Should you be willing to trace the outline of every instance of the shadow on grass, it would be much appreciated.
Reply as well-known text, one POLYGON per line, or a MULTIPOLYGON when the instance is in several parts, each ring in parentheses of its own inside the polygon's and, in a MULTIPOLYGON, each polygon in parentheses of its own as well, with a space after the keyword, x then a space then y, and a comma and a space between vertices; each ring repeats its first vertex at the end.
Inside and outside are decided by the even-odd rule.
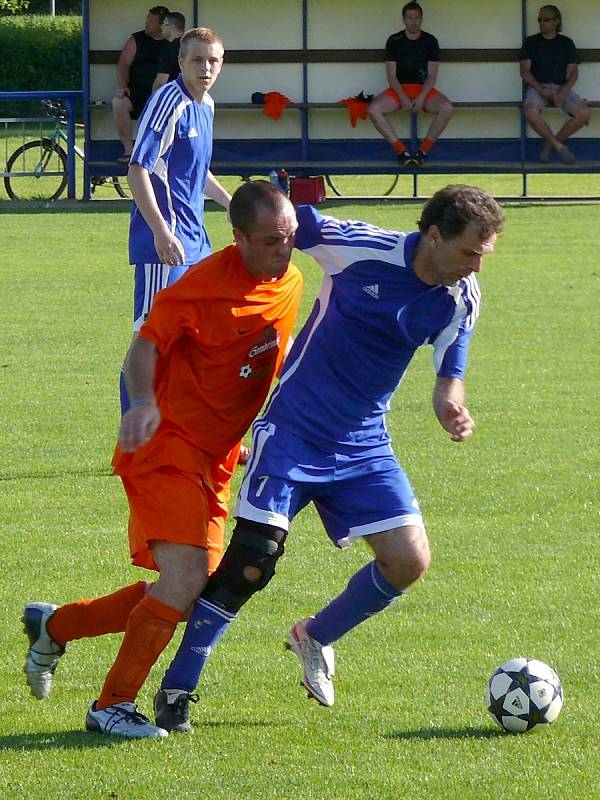
MULTIPOLYGON (((24 751, 40 751, 58 749, 68 750, 73 749, 81 750, 88 749, 117 747, 135 740, 122 737, 115 737, 86 732, 80 729, 49 733, 15 734, 0 736, 0 752, 5 750, 24 751)), ((264 728, 284 727, 287 723, 258 720, 238 719, 230 720, 215 720, 203 722, 195 722, 195 727, 197 731, 210 728, 264 728)), ((181 735, 176 735, 175 739, 179 739, 181 735)))
POLYGON ((13 474, 4 474, 0 473, 0 482, 7 481, 14 481, 36 479, 52 479, 68 477, 75 477, 79 478, 92 477, 114 477, 112 470, 107 467, 102 467, 86 469, 75 469, 57 470, 51 471, 45 470, 26 472, 17 472, 13 474))
POLYGON ((194 720, 194 725, 196 729, 203 728, 243 728, 248 727, 263 728, 287 727, 289 723, 260 720, 236 719, 230 720, 208 720, 200 722, 194 720))
POLYGON ((425 728, 416 730, 398 731, 394 731, 382 734, 382 738, 387 739, 412 740, 455 739, 493 739, 505 735, 501 730, 490 728, 474 728, 425 728))
POLYGON ((70 730, 61 732, 45 733, 17 734, 0 736, 0 751, 7 750, 28 750, 39 751, 57 749, 78 749, 76 750, 119 746, 131 740, 123 738, 106 736, 95 733, 88 733, 82 730, 70 730))
POLYGON ((59 200, 55 202, 50 202, 42 200, 18 201, 0 200, 0 214, 4 216, 10 214, 16 215, 29 214, 40 215, 74 213, 88 214, 93 213, 122 213, 129 214, 132 200, 118 199, 112 200, 95 200, 87 202, 79 200, 59 200))

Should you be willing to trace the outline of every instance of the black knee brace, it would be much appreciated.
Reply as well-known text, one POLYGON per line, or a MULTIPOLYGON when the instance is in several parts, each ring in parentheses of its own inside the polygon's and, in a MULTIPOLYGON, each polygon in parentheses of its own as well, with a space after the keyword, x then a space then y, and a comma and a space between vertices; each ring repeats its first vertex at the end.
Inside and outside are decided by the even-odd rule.
POLYGON ((265 587, 274 575, 277 560, 284 552, 284 542, 288 532, 276 527, 243 519, 239 519, 234 530, 230 543, 217 569, 210 577, 202 597, 232 613, 237 613, 255 592, 265 587), (245 567, 254 567, 260 571, 260 576, 254 581, 247 578, 244 573, 245 567))

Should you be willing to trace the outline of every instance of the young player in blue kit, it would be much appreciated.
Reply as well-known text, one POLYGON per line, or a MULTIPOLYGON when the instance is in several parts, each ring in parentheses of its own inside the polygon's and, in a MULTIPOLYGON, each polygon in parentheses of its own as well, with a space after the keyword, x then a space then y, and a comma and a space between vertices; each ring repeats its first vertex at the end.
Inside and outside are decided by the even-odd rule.
MULTIPOLYGON (((186 32, 181 39, 179 61, 182 72, 176 79, 160 88, 150 97, 140 118, 136 143, 131 156, 128 177, 134 200, 131 216, 129 236, 129 259, 135 270, 134 287, 134 339, 148 315, 154 297, 159 290, 171 285, 181 277, 189 267, 211 254, 210 243, 203 224, 204 194, 228 209, 230 196, 209 170, 212 153, 214 103, 208 92, 218 77, 223 63, 223 44, 217 34, 206 28, 195 28, 186 32)), ((121 384, 121 401, 123 414, 128 405, 123 378, 121 384)))
POLYGON ((437 192, 424 207, 417 232, 405 234, 358 222, 340 222, 304 205, 298 209, 297 247, 315 258, 325 273, 319 296, 284 365, 283 374, 263 417, 255 423, 252 454, 236 507, 237 524, 225 554, 190 615, 182 643, 155 699, 156 723, 168 730, 190 731, 189 699, 209 654, 245 602, 272 579, 292 518, 312 500, 333 543, 342 548, 363 536, 374 552, 374 560, 352 576, 345 590, 311 618, 294 624, 287 643, 302 663, 305 689, 323 706, 334 704, 334 656, 331 644, 366 619, 387 607, 429 568, 430 553, 421 513, 407 476, 393 454, 384 418, 391 398, 418 347, 432 344, 436 377, 433 399, 435 415, 452 440, 460 443, 471 435, 474 423, 465 405, 463 381, 469 342, 479 310, 480 294, 476 277, 503 224, 503 212, 492 198, 475 187, 454 185, 437 192))

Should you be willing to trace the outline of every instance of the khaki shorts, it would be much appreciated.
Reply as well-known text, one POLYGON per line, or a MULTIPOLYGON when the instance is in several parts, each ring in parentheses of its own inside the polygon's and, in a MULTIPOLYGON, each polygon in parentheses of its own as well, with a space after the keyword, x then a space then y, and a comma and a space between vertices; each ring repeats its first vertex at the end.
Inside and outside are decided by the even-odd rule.
MULTIPOLYGON (((525 105, 533 105, 537 107, 541 110, 547 107, 553 107, 548 100, 541 95, 536 89, 531 86, 527 88, 524 101, 525 105)), ((563 105, 559 109, 570 115, 575 115, 578 106, 583 102, 579 95, 572 91, 570 91, 563 105)), ((553 90, 556 94, 561 89, 560 85, 548 83, 544 83, 540 86, 553 90)))

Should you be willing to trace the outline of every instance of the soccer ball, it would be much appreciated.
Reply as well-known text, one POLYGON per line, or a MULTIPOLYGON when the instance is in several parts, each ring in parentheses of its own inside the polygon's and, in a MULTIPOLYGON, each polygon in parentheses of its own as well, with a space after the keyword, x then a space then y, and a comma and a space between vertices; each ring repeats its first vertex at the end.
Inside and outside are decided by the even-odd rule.
POLYGON ((555 721, 559 714, 563 704, 563 691, 561 682, 555 671, 542 661, 525 658, 516 658, 505 663, 496 669, 489 681, 486 690, 486 706, 494 721, 508 732, 526 732, 538 726, 547 725, 555 721))

